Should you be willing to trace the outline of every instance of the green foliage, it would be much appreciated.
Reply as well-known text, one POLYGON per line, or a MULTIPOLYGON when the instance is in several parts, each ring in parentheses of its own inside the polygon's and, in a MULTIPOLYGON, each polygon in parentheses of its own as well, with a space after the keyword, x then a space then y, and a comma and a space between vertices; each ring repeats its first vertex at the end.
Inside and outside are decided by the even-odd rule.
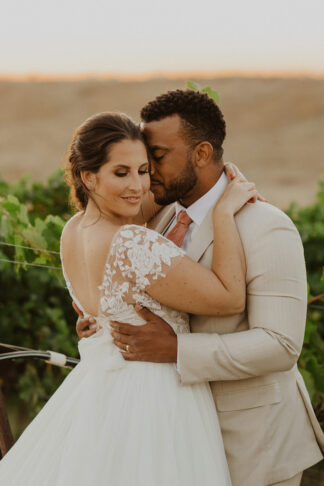
POLYGON ((58 215, 66 219, 71 212, 68 203, 69 188, 65 183, 62 170, 56 170, 45 183, 37 182, 32 182, 29 176, 23 177, 18 183, 10 185, 4 181, 0 179, 0 194, 2 197, 10 195, 15 196, 21 203, 25 204, 28 212, 29 219, 33 222, 36 217, 43 219, 49 214, 54 215, 58 215))
POLYGON ((322 274, 322 269, 324 261, 324 181, 320 181, 316 201, 311 205, 304 207, 300 207, 296 202, 292 203, 287 212, 297 227, 301 236, 303 242, 305 253, 305 257, 307 264, 308 277, 312 295, 320 294, 322 290, 321 280, 322 274))
MULTIPOLYGON (((36 183, 30 184, 26 178, 12 186, 0 180, 1 195, 0 202, 0 241, 15 245, 32 247, 36 250, 17 247, 0 245, 0 260, 12 260, 39 265, 46 265, 54 268, 33 267, 24 264, 16 265, 0 261, 0 305, 1 325, 0 342, 38 349, 59 351, 71 356, 77 356, 77 338, 74 327, 75 316, 60 268, 59 245, 60 237, 65 221, 69 216, 69 209, 67 203, 68 191, 61 172, 56 172, 46 184, 36 183)), ((38 411, 60 383, 66 374, 66 370, 52 367, 39 361, 18 360, 14 362, 5 361, 0 364, 1 378, 7 396, 14 396, 24 405, 25 411, 31 417, 38 411)))
POLYGON ((200 91, 207 94, 210 98, 214 100, 216 104, 219 104, 220 100, 219 93, 212 88, 208 86, 203 88, 197 83, 192 81, 187 81, 186 83, 186 87, 191 90, 196 91, 200 91))
MULTIPOLYGON (((1 326, 0 341, 33 348, 55 350, 77 357, 77 337, 75 331, 75 314, 60 270, 17 265, 0 261, 0 304, 1 326)), ((31 247, 35 250, 0 245, 0 259, 24 261, 29 263, 54 267, 60 267, 59 255, 50 251, 58 252, 60 235, 65 222, 71 213, 67 203, 68 191, 60 170, 50 178, 46 184, 32 183, 26 178, 14 185, 10 185, 0 180, 0 240, 12 244, 31 247)), ((301 208, 294 202, 287 211, 299 230, 304 243, 310 289, 309 296, 310 303, 308 312, 304 347, 299 361, 299 365, 318 416, 323 422, 324 406, 323 359, 324 355, 323 302, 320 297, 324 290, 323 264, 324 260, 324 183, 320 182, 316 202, 309 206, 301 208)), ((1 378, 6 394, 10 401, 18 400, 30 417, 37 413, 66 375, 67 371, 36 361, 18 360, 14 362, 4 362, 0 364, 1 378)))
POLYGON ((300 233, 304 246, 309 286, 309 303, 304 345, 299 361, 299 367, 304 379, 312 400, 313 405, 318 417, 322 424, 324 423, 324 304, 324 272, 323 268, 324 258, 324 181, 319 181, 319 188, 316 200, 313 204, 302 208, 296 203, 291 204, 287 212, 296 225, 300 233))

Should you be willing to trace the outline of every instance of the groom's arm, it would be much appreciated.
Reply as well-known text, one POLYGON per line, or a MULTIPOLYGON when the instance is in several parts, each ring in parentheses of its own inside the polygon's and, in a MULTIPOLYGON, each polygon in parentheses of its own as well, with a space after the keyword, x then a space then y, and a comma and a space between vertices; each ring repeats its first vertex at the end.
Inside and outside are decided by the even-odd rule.
POLYGON ((263 375, 271 372, 289 370, 297 362, 302 346, 304 334, 307 303, 307 284, 303 248, 298 232, 290 220, 281 212, 274 210, 265 215, 265 222, 259 221, 253 228, 240 232, 245 247, 247 266, 247 306, 249 329, 245 331, 226 334, 182 334, 178 336, 178 359, 181 381, 186 384, 205 381, 236 380, 263 375))
MULTIPOLYGON (((142 317, 149 322, 150 326, 132 326, 131 336, 128 324, 116 323, 113 327, 114 343, 124 351, 123 355, 126 359, 159 362, 177 362, 182 383, 187 384, 206 381, 235 380, 258 376, 277 371, 289 370, 297 361, 302 347, 305 325, 307 302, 306 275, 303 248, 298 232, 292 222, 282 213, 272 208, 259 220, 251 218, 253 225, 241 232, 247 260, 247 305, 249 329, 245 331, 227 334, 205 333, 181 334, 168 337, 167 345, 162 346, 162 319, 146 310, 142 317), (131 353, 124 353, 127 345, 131 347, 131 353), (163 351, 163 360, 159 357, 163 351)), ((169 326, 165 323, 164 333, 169 326)))

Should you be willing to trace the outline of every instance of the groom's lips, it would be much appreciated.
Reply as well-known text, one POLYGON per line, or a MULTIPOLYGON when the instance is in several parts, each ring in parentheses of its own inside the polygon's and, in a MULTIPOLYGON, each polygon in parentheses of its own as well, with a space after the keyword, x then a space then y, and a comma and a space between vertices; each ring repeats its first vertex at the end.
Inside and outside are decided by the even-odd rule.
POLYGON ((161 182, 151 179, 151 185, 163 185, 161 182))

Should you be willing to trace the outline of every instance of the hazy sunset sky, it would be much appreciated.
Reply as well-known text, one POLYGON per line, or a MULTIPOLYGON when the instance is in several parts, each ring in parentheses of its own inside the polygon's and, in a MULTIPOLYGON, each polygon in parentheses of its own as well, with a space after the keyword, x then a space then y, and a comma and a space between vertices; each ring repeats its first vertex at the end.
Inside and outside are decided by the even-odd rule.
POLYGON ((324 75, 324 0, 224 0, 220 2, 213 0, 200 1, 168 0, 158 1, 150 0, 29 0, 1 0, 0 13, 0 46, 1 50, 0 75, 12 74, 17 75, 38 73, 51 75, 89 73, 136 75, 153 73, 188 72, 254 71, 269 72, 275 71, 311 73, 324 75))

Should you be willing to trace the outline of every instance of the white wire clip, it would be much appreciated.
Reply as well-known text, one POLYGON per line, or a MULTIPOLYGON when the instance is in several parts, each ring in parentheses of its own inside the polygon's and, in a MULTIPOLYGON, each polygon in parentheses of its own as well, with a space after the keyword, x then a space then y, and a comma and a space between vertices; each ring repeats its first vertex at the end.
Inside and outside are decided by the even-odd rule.
POLYGON ((63 367, 66 365, 67 359, 66 355, 64 355, 64 354, 52 351, 46 351, 50 353, 50 358, 45 362, 47 363, 58 366, 63 367))

